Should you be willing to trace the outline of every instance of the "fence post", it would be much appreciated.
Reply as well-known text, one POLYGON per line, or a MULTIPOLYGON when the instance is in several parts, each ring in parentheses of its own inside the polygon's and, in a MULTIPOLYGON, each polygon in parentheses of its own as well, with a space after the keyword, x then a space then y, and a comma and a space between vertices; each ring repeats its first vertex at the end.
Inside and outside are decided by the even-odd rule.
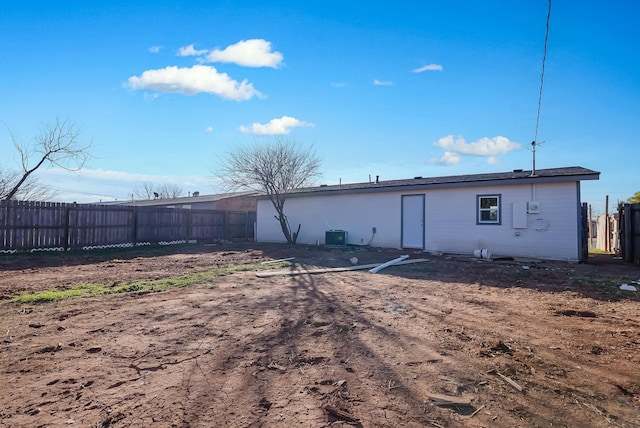
POLYGON ((137 217, 137 207, 133 206, 131 207, 132 213, 132 232, 133 244, 134 248, 137 244, 138 242, 138 238, 137 217))
POLYGON ((609 214, 609 195, 606 195, 605 204, 605 215, 606 219, 605 226, 605 252, 609 252, 611 248, 610 246, 611 240, 611 228, 609 214))
POLYGON ((622 212, 624 221, 623 228, 624 226, 624 236, 622 237, 624 241, 623 252, 624 250, 623 258, 625 262, 630 263, 634 262, 633 258, 634 252, 634 236, 632 228, 632 213, 630 204, 624 204, 622 212))
POLYGON ((187 209, 185 217, 186 229, 186 240, 188 244, 191 239, 192 233, 192 213, 191 209, 187 209))
POLYGON ((65 218, 64 239, 64 252, 68 251, 70 244, 70 214, 71 210, 69 206, 65 204, 65 218))
POLYGON ((223 211, 223 240, 228 240, 229 232, 229 230, 228 211, 224 210, 226 211, 223 211))
POLYGON ((248 225, 249 223, 249 213, 248 211, 244 213, 245 220, 244 231, 244 239, 248 241, 250 240, 249 233, 248 225))
POLYGON ((580 260, 583 264, 588 262, 590 236, 589 234, 591 229, 588 216, 587 217, 588 208, 588 204, 583 202, 581 209, 581 253, 580 260))

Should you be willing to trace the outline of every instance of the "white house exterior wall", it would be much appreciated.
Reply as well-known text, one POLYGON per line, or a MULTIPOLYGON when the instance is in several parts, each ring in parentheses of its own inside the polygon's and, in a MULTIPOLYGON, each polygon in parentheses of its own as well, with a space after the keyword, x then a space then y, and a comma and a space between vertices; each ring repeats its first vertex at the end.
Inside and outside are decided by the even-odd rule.
POLYGON ((477 249, 489 249, 493 255, 502 255, 562 260, 579 260, 579 197, 577 183, 556 183, 552 184, 535 185, 535 191, 531 185, 498 186, 487 188, 472 188, 437 190, 427 193, 425 215, 426 219, 425 242, 425 250, 458 253, 470 253, 477 249), (502 220, 500 225, 476 225, 476 197, 481 194, 501 194, 501 216, 502 220), (540 202, 540 212, 526 214, 526 228, 514 229, 513 224, 513 203, 532 201, 535 193, 535 201, 540 202))
MULTIPOLYGON (((285 211, 294 230, 301 224, 298 244, 324 244, 326 230, 345 230, 348 234, 348 244, 361 245, 370 244, 377 247, 397 248, 401 247, 401 205, 402 195, 425 194, 425 225, 424 250, 449 253, 472 254, 477 249, 489 249, 493 255, 515 256, 562 260, 579 260, 579 182, 557 183, 513 185, 465 187, 404 192, 392 191, 348 194, 310 195, 289 198, 285 205, 285 211), (477 195, 501 195, 501 225, 477 225, 477 195), (526 228, 514 229, 513 224, 513 203, 526 203, 535 199, 540 205, 540 212, 526 214, 526 228), (371 241, 373 226, 378 231, 371 241)), ((262 242, 285 242, 270 201, 260 199, 257 205, 257 241, 262 242)))
MULTIPOLYGON (((319 243, 324 244, 326 231, 334 229, 348 231, 348 244, 365 245, 372 239, 372 227, 378 228, 371 245, 388 248, 398 248, 400 244, 400 192, 374 194, 356 194, 320 195, 309 197, 295 197, 287 199, 285 203, 285 212, 294 231, 300 223, 301 227, 297 243, 312 244, 319 243)), ((283 242, 284 238, 278 222, 274 217, 275 211, 269 200, 259 200, 257 211, 257 242, 283 242)))

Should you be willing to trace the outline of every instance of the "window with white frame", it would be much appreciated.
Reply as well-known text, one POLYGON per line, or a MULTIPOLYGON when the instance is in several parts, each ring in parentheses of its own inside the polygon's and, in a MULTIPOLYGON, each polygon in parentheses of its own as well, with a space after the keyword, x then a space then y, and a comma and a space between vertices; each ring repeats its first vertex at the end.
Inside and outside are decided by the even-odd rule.
POLYGON ((477 224, 490 224, 497 225, 501 224, 501 194, 494 194, 492 195, 477 195, 477 224))

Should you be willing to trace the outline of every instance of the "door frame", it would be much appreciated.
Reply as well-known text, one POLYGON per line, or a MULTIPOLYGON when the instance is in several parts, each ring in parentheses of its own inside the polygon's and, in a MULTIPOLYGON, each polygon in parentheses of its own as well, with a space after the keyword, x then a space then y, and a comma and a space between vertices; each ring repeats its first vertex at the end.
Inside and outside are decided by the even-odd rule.
POLYGON ((425 210, 426 212, 425 203, 425 194, 407 194, 405 195, 401 195, 401 248, 405 248, 404 241, 404 231, 405 227, 404 223, 405 205, 405 198, 412 197, 420 197, 422 201, 421 208, 422 213, 421 214, 421 247, 405 247, 408 248, 419 248, 424 251, 425 241, 425 210))

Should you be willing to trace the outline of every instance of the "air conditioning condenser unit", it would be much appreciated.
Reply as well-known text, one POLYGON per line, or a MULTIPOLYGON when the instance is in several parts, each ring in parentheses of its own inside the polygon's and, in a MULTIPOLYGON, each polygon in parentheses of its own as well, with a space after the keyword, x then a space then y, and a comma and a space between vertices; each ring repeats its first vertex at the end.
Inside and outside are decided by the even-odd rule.
POLYGON ((347 232, 343 230, 330 230, 325 232, 325 245, 332 246, 347 246, 347 232))

